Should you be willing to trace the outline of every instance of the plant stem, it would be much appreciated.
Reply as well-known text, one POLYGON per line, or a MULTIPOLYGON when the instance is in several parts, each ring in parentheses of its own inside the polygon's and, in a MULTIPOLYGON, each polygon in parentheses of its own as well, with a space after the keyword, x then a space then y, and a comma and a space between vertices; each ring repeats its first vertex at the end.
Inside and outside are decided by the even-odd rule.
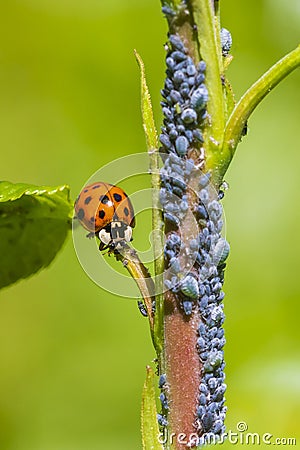
POLYGON ((190 1, 195 23, 197 26, 201 57, 207 64, 205 83, 209 94, 209 101, 207 106, 211 127, 207 127, 205 136, 206 153, 217 153, 221 147, 223 142, 224 124, 224 103, 221 80, 221 67, 222 61, 219 31, 220 31, 219 18, 214 13, 211 0, 192 0, 190 1))
POLYGON ((254 84, 249 88, 236 105, 229 118, 226 125, 224 137, 224 144, 222 150, 217 154, 211 155, 207 163, 207 168, 218 168, 218 179, 222 179, 228 167, 243 133, 243 130, 250 115, 267 94, 273 89, 286 77, 293 71, 300 66, 300 44, 297 48, 285 56, 273 66, 254 84))
POLYGON ((143 264, 140 260, 135 250, 127 246, 122 249, 122 253, 116 253, 115 256, 118 261, 122 261, 123 265, 128 271, 136 283, 140 291, 146 307, 148 315, 150 326, 152 338, 153 338, 154 321, 153 310, 153 304, 155 292, 155 287, 152 279, 150 274, 148 270, 143 264))

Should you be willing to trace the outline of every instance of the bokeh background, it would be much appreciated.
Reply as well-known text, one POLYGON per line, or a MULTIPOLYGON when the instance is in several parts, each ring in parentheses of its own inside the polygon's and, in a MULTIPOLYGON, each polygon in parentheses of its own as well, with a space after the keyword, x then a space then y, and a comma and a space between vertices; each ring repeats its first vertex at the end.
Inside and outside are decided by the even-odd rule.
MULTIPOLYGON (((73 199, 88 178, 101 166, 116 158, 145 150, 140 111, 139 75, 133 52, 136 47, 145 60, 157 123, 161 120, 159 104, 164 72, 164 44, 167 30, 158 0, 12 0, 0 2, 0 117, 1 179, 40 184, 70 184, 73 199)), ((50 268, 1 292, 0 303, 0 450, 125 450, 140 449, 140 399, 146 365, 154 358, 147 323, 138 312, 134 301, 104 292, 88 278, 78 263, 71 237, 50 268)), ((237 422, 245 420, 251 432, 271 433, 276 437, 297 437, 300 444, 300 349, 299 224, 300 156, 299 141, 300 105, 300 71, 289 76, 258 108, 249 123, 249 133, 240 146, 226 178, 230 186, 225 199, 228 238, 232 249, 226 275, 226 335, 228 428, 235 431, 237 422)), ((298 0, 255 0, 248 4, 228 0, 222 2, 222 24, 232 31, 234 60, 228 74, 238 97, 274 62, 299 43, 300 6, 298 0)), ((141 220, 135 231, 135 239, 142 240, 148 225, 141 220)))

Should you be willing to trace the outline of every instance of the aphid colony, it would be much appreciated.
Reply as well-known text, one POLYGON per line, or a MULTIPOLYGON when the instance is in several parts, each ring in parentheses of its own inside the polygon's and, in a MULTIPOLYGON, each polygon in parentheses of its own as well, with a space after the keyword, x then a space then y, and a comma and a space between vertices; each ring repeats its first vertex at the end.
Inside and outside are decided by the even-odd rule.
MULTIPOLYGON (((198 399, 198 406, 195 419, 195 428, 199 434, 199 444, 209 442, 209 434, 220 435, 225 431, 224 423, 226 408, 224 404, 224 394, 226 387, 224 383, 224 361, 223 348, 225 341, 222 325, 224 321, 222 284, 223 286, 225 262, 229 252, 229 243, 220 235, 223 226, 222 211, 218 195, 210 185, 210 173, 198 175, 204 164, 204 157, 202 128, 207 117, 206 104, 208 100, 208 93, 205 84, 205 63, 201 60, 196 67, 188 55, 183 43, 178 35, 170 35, 166 60, 167 67, 165 84, 162 93, 163 99, 162 103, 164 118, 160 141, 162 145, 161 152, 164 163, 161 173, 161 186, 160 197, 166 228, 166 237, 164 250, 166 271, 165 284, 166 288, 173 292, 180 308, 187 318, 197 310, 201 318, 198 328, 197 350, 203 367, 198 399), (192 213, 199 230, 187 243, 180 231, 182 221, 188 212, 191 195, 194 196, 192 213), (196 175, 198 179, 196 187, 194 182, 196 175)), ((159 423, 162 427, 168 425, 168 384, 165 375, 161 373, 160 380, 161 393, 160 398, 162 410, 158 417, 159 423)), ((228 49, 228 35, 224 34, 224 56, 228 49)))

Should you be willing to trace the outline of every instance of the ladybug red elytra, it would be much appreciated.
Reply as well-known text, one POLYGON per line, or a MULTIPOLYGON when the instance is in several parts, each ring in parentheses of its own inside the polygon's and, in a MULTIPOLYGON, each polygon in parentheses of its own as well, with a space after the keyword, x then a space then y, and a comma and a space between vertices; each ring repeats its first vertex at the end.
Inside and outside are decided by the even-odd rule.
POLYGON ((120 187, 102 182, 97 182, 83 188, 75 203, 75 210, 76 216, 82 226, 90 232, 89 237, 98 234, 100 241, 100 250, 107 248, 115 249, 117 250, 121 248, 128 242, 132 240, 132 229, 135 225, 135 220, 133 207, 131 202, 126 193, 120 187))

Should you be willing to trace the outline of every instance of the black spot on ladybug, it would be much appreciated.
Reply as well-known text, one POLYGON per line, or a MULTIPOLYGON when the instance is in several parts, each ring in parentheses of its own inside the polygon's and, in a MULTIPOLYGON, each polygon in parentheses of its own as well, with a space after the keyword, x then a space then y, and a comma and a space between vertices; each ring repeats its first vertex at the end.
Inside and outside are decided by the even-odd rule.
POLYGON ((88 192, 88 189, 86 189, 83 191, 84 193, 88 192))
POLYGON ((129 215, 129 211, 127 207, 125 207, 124 209, 124 213, 127 217, 129 215))
POLYGON ((122 200, 122 196, 120 194, 116 193, 113 194, 114 199, 116 202, 120 202, 122 200))
POLYGON ((92 189, 96 189, 100 188, 100 185, 95 185, 95 187, 94 185, 92 189))
POLYGON ((78 219, 81 220, 84 218, 85 213, 83 209, 81 208, 80 208, 77 214, 78 219))
POLYGON ((93 222, 91 223, 95 222, 95 218, 93 217, 91 217, 90 220, 90 222, 93 222))
POLYGON ((85 200, 85 202, 84 202, 87 206, 89 204, 92 199, 91 195, 90 197, 89 195, 85 200))
POLYGON ((105 216, 105 211, 104 210, 100 210, 98 214, 100 219, 103 219, 105 216))
POLYGON ((100 196, 99 200, 100 200, 101 203, 106 204, 109 202, 109 199, 107 195, 103 195, 105 196, 100 196))

